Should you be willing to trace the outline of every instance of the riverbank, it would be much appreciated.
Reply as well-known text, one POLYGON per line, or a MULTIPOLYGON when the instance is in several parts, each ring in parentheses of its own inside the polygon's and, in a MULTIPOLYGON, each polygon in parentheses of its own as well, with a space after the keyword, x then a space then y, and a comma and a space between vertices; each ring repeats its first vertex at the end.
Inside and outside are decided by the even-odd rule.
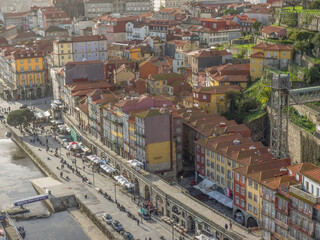
MULTIPOLYGON (((99 239, 105 240, 109 240, 97 226, 84 214, 78 209, 72 208, 73 209, 68 209, 69 212, 73 218, 79 225, 87 235, 90 239, 94 240, 99 239)), ((36 158, 34 154, 30 154, 30 151, 20 144, 22 143, 18 141, 17 137, 11 139, 14 143, 18 145, 29 157, 39 168, 43 174, 53 177, 56 179, 58 179, 57 175, 53 173, 50 169, 43 164, 39 164, 40 159, 36 158)), ((0 139, 7 139, 6 134, 10 130, 14 133, 13 129, 9 128, 8 130, 8 126, 1 124, 0 124, 0 139)))

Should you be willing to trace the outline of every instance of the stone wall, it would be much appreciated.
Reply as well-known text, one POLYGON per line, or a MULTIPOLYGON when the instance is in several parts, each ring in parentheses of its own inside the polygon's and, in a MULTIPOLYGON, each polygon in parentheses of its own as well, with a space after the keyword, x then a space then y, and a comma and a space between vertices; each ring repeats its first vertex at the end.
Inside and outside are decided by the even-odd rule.
POLYGON ((320 113, 320 112, 317 111, 311 108, 306 105, 295 105, 293 106, 299 113, 300 114, 306 116, 309 120, 315 124, 317 124, 317 117, 320 113))

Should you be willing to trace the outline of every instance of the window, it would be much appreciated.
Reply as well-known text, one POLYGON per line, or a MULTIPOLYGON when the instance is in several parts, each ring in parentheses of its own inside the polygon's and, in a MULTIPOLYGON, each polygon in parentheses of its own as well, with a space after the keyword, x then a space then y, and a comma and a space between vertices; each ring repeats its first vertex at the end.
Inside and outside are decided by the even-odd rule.
POLYGON ((285 50, 283 53, 284 57, 286 54, 285 50))
POLYGON ((229 157, 228 160, 228 166, 231 166, 231 161, 229 157))
POLYGON ((251 70, 254 71, 255 71, 254 67, 253 66, 251 70))
POLYGON ((254 194, 254 201, 257 202, 257 196, 258 195, 254 194))
POLYGON ((240 174, 236 173, 236 180, 239 181, 239 175, 240 174))
POLYGON ((35 67, 36 71, 39 71, 39 65, 36 65, 36 69, 35 67))
POLYGON ((28 66, 28 71, 32 71, 32 70, 31 66, 28 66))
POLYGON ((245 190, 242 186, 241 189, 241 195, 245 196, 243 195, 245 195, 245 190))
POLYGON ((24 72, 24 67, 20 67, 20 71, 23 72, 24 72))
POLYGON ((201 163, 204 164, 204 157, 202 155, 201 159, 201 163))
POLYGON ((248 191, 248 198, 251 199, 252 199, 252 192, 248 191))
POLYGON ((254 189, 258 190, 258 183, 255 182, 254 185, 254 189))
POLYGON ((239 192, 239 186, 240 185, 236 184, 236 192, 239 192))
POLYGON ((245 205, 244 201, 245 200, 241 199, 241 207, 244 207, 245 205))
POLYGON ((248 204, 248 211, 251 212, 252 212, 252 205, 250 204, 248 204))
POLYGON ((204 147, 201 147, 201 153, 204 154, 204 147))
POLYGON ((241 176, 241 182, 244 183, 245 183, 245 180, 244 176, 241 176))
POLYGON ((252 59, 252 63, 254 63, 254 59, 252 59))
POLYGON ((23 64, 24 62, 24 60, 20 60, 20 64, 23 64))
POLYGON ((217 154, 217 160, 220 161, 220 154, 217 154))
POLYGON ((224 163, 224 156, 221 156, 221 162, 224 163))
POLYGON ((224 168, 225 167, 221 166, 221 173, 224 173, 224 168))
POLYGON ((200 156, 198 154, 197 156, 197 160, 199 163, 200 159, 200 156))
POLYGON ((211 168, 214 169, 214 162, 211 162, 211 168))
POLYGON ((254 207, 254 214, 258 215, 257 214, 257 209, 258 208, 254 207))
POLYGON ((236 196, 236 204, 240 205, 239 204, 239 198, 240 197, 236 196))
POLYGON ((252 187, 252 180, 250 178, 248 181, 249 186, 252 187))
POLYGON ((203 99, 206 99, 207 98, 206 95, 203 95, 203 99))
POLYGON ((217 171, 221 172, 220 171, 220 166, 221 165, 217 164, 217 171))
POLYGON ((210 160, 207 160, 207 165, 209 168, 210 164, 210 160))
POLYGON ((214 153, 215 152, 211 151, 211 158, 214 158, 214 153))
POLYGON ((207 150, 207 156, 210 157, 210 150, 207 150))

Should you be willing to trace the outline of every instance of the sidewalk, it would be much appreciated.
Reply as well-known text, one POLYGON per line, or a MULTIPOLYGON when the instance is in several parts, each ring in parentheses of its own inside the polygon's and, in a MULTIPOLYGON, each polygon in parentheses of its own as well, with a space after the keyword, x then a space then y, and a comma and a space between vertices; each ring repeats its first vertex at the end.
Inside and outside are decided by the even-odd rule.
MULTIPOLYGON (((114 219, 119 221, 127 231, 131 232, 135 239, 144 239, 145 237, 154 239, 158 239, 163 235, 167 240, 172 238, 171 226, 153 217, 152 220, 147 221, 143 220, 138 227, 137 223, 127 216, 127 213, 122 212, 117 208, 115 203, 103 198, 94 188, 101 188, 103 192, 107 192, 114 201, 115 195, 115 188, 117 201, 138 218, 138 211, 140 207, 133 203, 130 196, 122 192, 113 179, 106 175, 95 173, 94 178, 95 186, 82 183, 82 179, 72 173, 72 171, 65 166, 63 170, 63 178, 59 178, 63 182, 68 182, 67 175, 71 182, 76 182, 83 187, 83 193, 88 194, 88 198, 94 199, 94 204, 89 206, 93 211, 99 214, 98 219, 105 212, 109 213, 114 219)), ((12 128, 22 139, 37 156, 42 159, 49 168, 53 171, 56 176, 60 176, 61 168, 60 158, 55 157, 52 152, 46 152, 46 147, 41 145, 37 142, 31 144, 29 135, 22 136, 17 129, 12 128)), ((77 158, 76 163, 77 167, 72 163, 73 157, 68 158, 66 154, 68 152, 65 148, 61 148, 61 154, 64 160, 86 176, 91 183, 93 183, 93 175, 88 163, 83 163, 81 159, 77 158), (85 170, 83 170, 83 166, 85 166, 85 170)), ((59 148, 58 153, 60 153, 60 144, 52 137, 48 135, 48 142, 50 149, 54 149, 59 148)), ((40 134, 38 133, 40 141, 44 144, 46 141, 46 134, 40 134)), ((179 233, 175 232, 176 239, 180 237, 179 233)), ((192 238, 186 237, 184 239, 190 239, 192 238)), ((107 227, 111 229, 111 225, 107 227)))

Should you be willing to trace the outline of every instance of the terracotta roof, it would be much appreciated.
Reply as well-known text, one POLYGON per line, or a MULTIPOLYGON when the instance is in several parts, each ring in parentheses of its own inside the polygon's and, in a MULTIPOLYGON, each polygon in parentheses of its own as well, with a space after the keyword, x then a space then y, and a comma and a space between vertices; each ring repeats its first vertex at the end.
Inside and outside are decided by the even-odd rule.
POLYGON ((108 88, 113 86, 104 80, 100 80, 102 81, 97 81, 93 82, 89 81, 83 82, 78 82, 72 83, 67 85, 67 87, 71 88, 71 90, 72 92, 89 89, 93 90, 95 89, 108 88))
POLYGON ((305 171, 301 174, 303 175, 318 183, 320 183, 320 167, 314 166, 315 167, 311 170, 305 171))
POLYGON ((207 50, 203 50, 195 54, 195 57, 199 58, 206 57, 219 56, 223 56, 232 55, 232 53, 225 50, 217 50, 205 49, 207 50))
POLYGON ((5 19, 8 18, 21 17, 29 14, 27 13, 29 12, 12 12, 10 13, 4 13, 3 15, 5 19))
POLYGON ((80 110, 86 114, 88 114, 88 107, 87 103, 81 103, 83 104, 79 104, 79 106, 78 106, 80 110))
POLYGON ((222 94, 227 93, 227 92, 232 90, 236 91, 240 91, 241 89, 241 87, 237 85, 232 85, 228 86, 221 86, 205 87, 196 89, 193 91, 199 93, 216 94, 222 94))
POLYGON ((263 28, 262 28, 261 32, 268 34, 271 34, 275 32, 279 32, 283 30, 287 30, 285 28, 277 26, 269 25, 271 26, 267 26, 263 28))
POLYGON ((261 43, 256 45, 252 47, 252 49, 256 49, 273 50, 286 50, 288 51, 292 49, 292 46, 290 45, 283 45, 278 43, 276 44, 271 44, 263 42, 261 43))
POLYGON ((304 173, 302 172, 310 170, 316 167, 315 165, 311 163, 306 162, 304 163, 296 164, 288 167, 289 171, 290 169, 292 173, 292 175, 296 175, 298 173, 304 173))
POLYGON ((252 58, 264 58, 264 53, 260 52, 258 52, 253 54, 249 57, 252 58))

